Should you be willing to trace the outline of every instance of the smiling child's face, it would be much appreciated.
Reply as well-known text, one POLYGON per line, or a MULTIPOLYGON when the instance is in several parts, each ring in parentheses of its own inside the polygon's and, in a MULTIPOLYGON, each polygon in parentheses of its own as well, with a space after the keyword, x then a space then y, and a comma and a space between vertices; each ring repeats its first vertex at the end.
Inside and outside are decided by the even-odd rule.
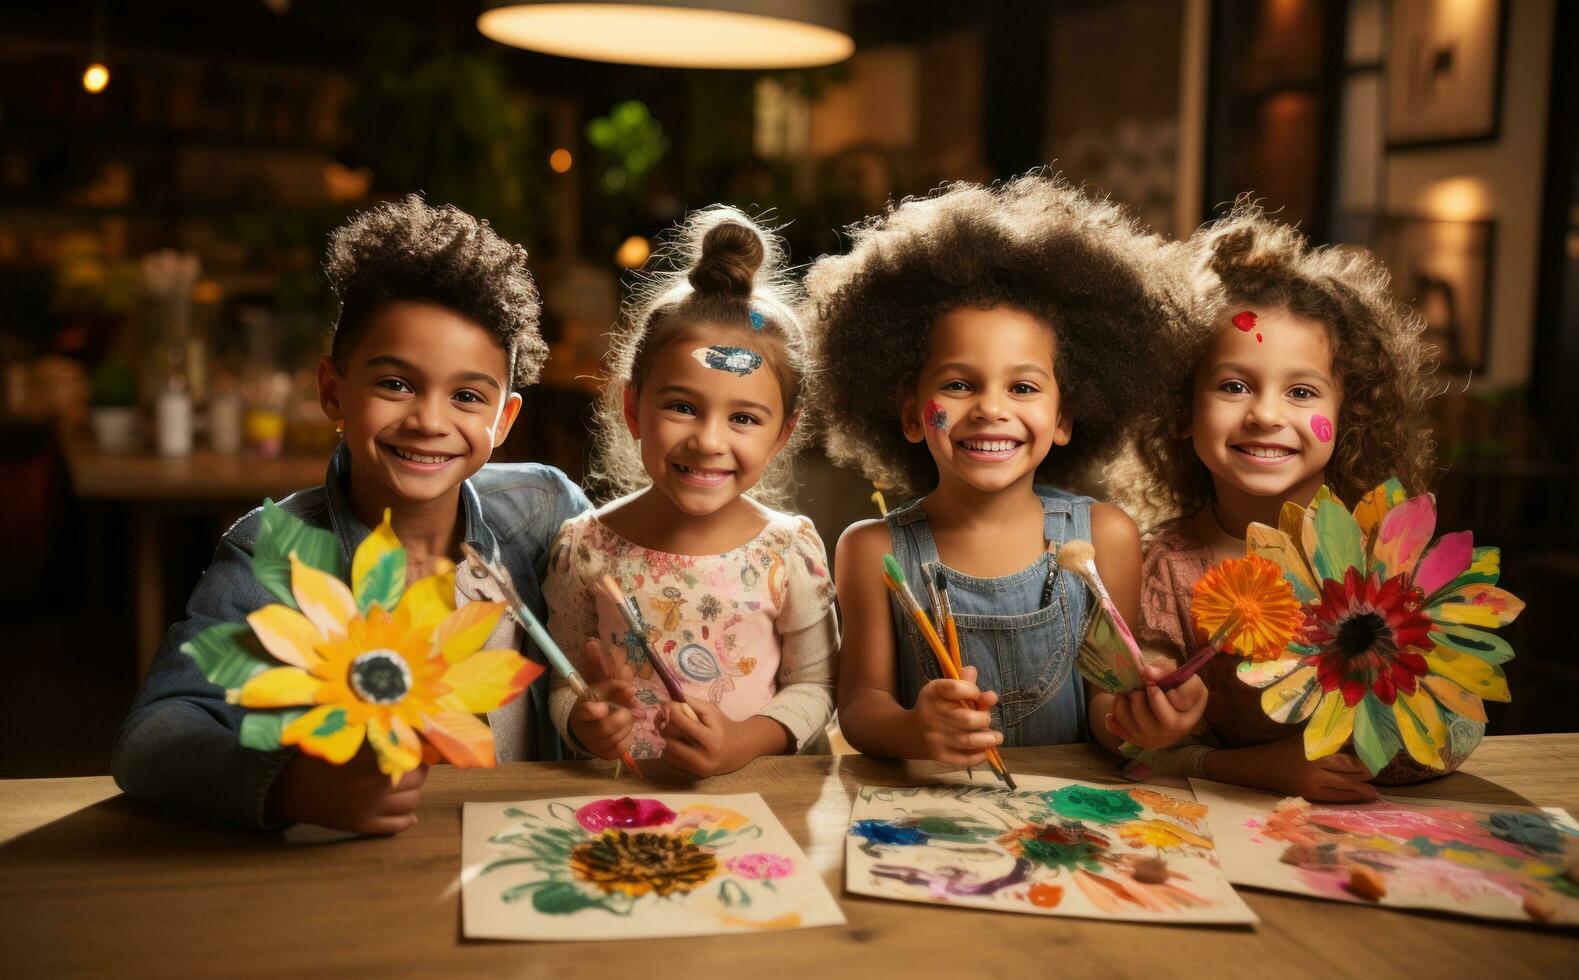
POLYGON ((639 446, 642 463, 654 486, 684 514, 699 516, 715 513, 757 484, 770 460, 784 447, 794 428, 794 419, 785 417, 783 392, 775 373, 752 346, 753 334, 740 330, 717 328, 685 332, 655 354, 639 392, 626 388, 625 420, 639 446))
POLYGON ((507 435, 519 411, 521 398, 510 390, 508 354, 486 328, 453 310, 432 304, 403 301, 389 304, 373 314, 365 333, 345 357, 344 371, 326 356, 320 366, 320 400, 328 417, 344 424, 343 435, 352 459, 353 485, 370 480, 377 488, 385 506, 439 500, 477 472, 507 435))
POLYGON ((920 374, 914 395, 906 399, 901 411, 906 438, 913 442, 925 441, 940 471, 940 484, 956 479, 981 492, 997 492, 1031 478, 1053 447, 1069 444, 1073 425, 1064 413, 1054 369, 1056 342, 1052 327, 1026 312, 1006 305, 987 309, 957 309, 940 318, 931 332, 929 357, 920 374))
POLYGON ((1212 474, 1219 498, 1227 491, 1260 498, 1272 497, 1306 503, 1319 487, 1333 452, 1343 394, 1334 374, 1332 340, 1323 324, 1276 309, 1251 306, 1234 308, 1223 319, 1195 376, 1190 436, 1196 453, 1212 474))

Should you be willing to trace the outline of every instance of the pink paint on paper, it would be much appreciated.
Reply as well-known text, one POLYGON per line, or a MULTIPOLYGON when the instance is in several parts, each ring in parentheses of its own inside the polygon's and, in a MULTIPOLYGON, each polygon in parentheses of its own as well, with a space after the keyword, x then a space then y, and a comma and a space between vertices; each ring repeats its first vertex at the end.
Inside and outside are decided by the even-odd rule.
POLYGON ((1334 433, 1333 425, 1330 419, 1320 414, 1314 414, 1310 420, 1311 430, 1318 440, 1324 444, 1332 441, 1334 433))

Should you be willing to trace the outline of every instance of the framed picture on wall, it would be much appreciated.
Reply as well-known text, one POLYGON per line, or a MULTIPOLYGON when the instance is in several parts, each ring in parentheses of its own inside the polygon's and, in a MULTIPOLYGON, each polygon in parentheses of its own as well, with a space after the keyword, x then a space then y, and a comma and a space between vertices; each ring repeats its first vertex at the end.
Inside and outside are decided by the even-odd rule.
POLYGON ((1507 14, 1506 0, 1393 0, 1386 61, 1387 84, 1387 144, 1390 149, 1494 139, 1499 134, 1505 25, 1507 14))
POLYGON ((1392 273, 1393 289, 1401 301, 1415 309, 1426 321, 1425 339, 1437 349, 1437 363, 1444 373, 1460 375, 1485 371, 1488 357, 1491 298, 1491 262, 1495 228, 1493 221, 1453 221, 1387 214, 1375 220, 1374 252, 1392 273))

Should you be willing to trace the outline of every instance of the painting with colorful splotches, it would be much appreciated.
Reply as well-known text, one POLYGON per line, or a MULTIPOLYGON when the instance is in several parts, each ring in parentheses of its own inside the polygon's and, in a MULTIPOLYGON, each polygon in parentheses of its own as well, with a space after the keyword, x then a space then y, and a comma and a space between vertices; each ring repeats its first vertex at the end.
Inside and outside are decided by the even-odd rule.
POLYGON ((1579 926, 1579 825, 1563 810, 1435 801, 1385 800, 1366 804, 1324 805, 1207 781, 1191 780, 1198 799, 1209 806, 1208 816, 1225 871, 1233 883, 1320 898, 1496 919, 1579 926))
POLYGON ((948 784, 901 788, 861 786, 846 840, 846 886, 850 892, 891 899, 1033 914, 1162 923, 1248 924, 1257 920, 1219 869, 1205 821, 1205 810, 1181 790, 1136 786, 1110 788, 1055 778, 1016 776, 1021 788, 1013 792, 982 786, 948 784))
POLYGON ((467 937, 532 940, 605 940, 752 932, 842 924, 844 917, 818 873, 758 794, 719 796, 663 794, 655 798, 587 797, 512 803, 465 803, 463 815, 463 930, 467 937))

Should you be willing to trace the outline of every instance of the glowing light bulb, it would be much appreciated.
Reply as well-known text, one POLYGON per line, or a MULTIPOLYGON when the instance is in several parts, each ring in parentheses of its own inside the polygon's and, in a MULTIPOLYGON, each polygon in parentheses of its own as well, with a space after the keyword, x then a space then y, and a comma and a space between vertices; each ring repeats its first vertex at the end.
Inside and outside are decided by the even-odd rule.
POLYGON ((96 62, 87 66, 82 78, 83 87, 89 94, 98 94, 106 88, 110 79, 109 69, 101 63, 96 62))
POLYGON ((651 247, 647 239, 641 236, 630 236, 621 243, 616 252, 614 257, 617 264, 624 268, 633 269, 641 267, 651 255, 651 247))

